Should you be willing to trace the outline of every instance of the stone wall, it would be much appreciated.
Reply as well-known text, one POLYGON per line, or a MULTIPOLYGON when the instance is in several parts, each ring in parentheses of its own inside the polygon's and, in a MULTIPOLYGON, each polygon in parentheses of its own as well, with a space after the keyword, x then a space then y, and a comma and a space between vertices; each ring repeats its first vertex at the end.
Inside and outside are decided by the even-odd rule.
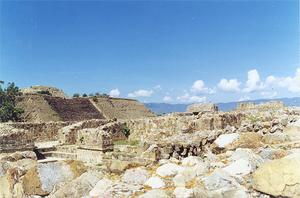
POLYGON ((34 141, 32 141, 32 134, 28 131, 24 129, 17 129, 12 127, 8 125, 1 124, 0 127, 0 153, 5 152, 12 152, 24 150, 32 150, 34 147, 34 141))
POLYGON ((218 112, 218 106, 214 105, 216 104, 210 103, 196 103, 188 106, 186 111, 192 113, 206 112, 210 112, 215 113, 213 112, 218 112))
MULTIPOLYGON (((107 132, 106 133, 110 134, 111 138, 113 141, 118 140, 123 140, 127 138, 124 135, 123 131, 126 125, 122 122, 107 120, 87 120, 89 121, 84 121, 75 123, 71 125, 64 127, 59 130, 58 141, 59 139, 60 144, 68 145, 73 144, 82 144, 81 142, 81 138, 83 134, 87 134, 88 135, 89 130, 91 134, 95 134, 96 135, 101 133, 99 131, 107 132)), ((85 141, 90 139, 90 141, 83 143, 92 145, 94 144, 92 140, 93 138, 96 142, 97 140, 97 136, 89 138, 87 137, 82 139, 85 141)))
POLYGON ((245 111, 249 110, 264 111, 274 110, 283 109, 285 107, 283 102, 281 101, 270 101, 272 102, 260 103, 262 104, 257 104, 253 102, 238 103, 236 111, 245 111))
POLYGON ((71 124, 73 122, 48 122, 44 123, 8 123, 6 124, 16 129, 25 129, 30 137, 32 141, 37 142, 49 141, 53 141, 58 139, 58 131, 62 128, 71 124))
POLYGON ((8 152, 10 151, 25 150, 32 150, 34 147, 34 143, 39 142, 54 141, 58 139, 58 130, 72 123, 68 122, 49 122, 47 123, 0 123, 0 150, 8 152))
POLYGON ((240 113, 233 113, 206 113, 197 115, 185 114, 170 114, 166 116, 157 117, 153 118, 135 119, 126 121, 127 126, 130 130, 130 134, 129 139, 134 140, 163 139, 177 134, 188 133, 193 133, 197 131, 204 131, 222 129, 226 128, 228 126, 234 126, 238 128, 244 115, 240 113))

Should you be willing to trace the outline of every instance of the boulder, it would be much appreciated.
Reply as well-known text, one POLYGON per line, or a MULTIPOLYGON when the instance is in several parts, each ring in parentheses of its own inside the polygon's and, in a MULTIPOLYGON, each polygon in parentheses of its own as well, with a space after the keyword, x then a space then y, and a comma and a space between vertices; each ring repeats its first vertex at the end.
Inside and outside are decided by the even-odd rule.
POLYGON ((177 187, 176 189, 175 187, 174 193, 175 197, 178 198, 192 198, 194 197, 194 193, 192 189, 188 189, 184 187, 177 187))
POLYGON ((165 164, 157 168, 156 173, 157 174, 162 177, 174 176, 175 175, 184 168, 176 164, 172 163, 168 163, 166 164, 165 164))
POLYGON ((93 173, 87 172, 88 173, 83 173, 82 175, 70 182, 65 185, 64 185, 58 190, 54 193, 50 195, 49 194, 49 198, 56 198, 75 197, 83 197, 88 195, 88 192, 92 190, 93 186, 95 186, 98 181, 99 181, 100 177, 99 175, 93 173))
POLYGON ((223 134, 218 137, 214 142, 213 148, 214 147, 220 149, 233 150, 237 148, 258 148, 264 145, 263 144, 261 141, 261 137, 258 133, 250 132, 246 132, 239 134, 240 133, 223 134))
POLYGON ((293 197, 300 197, 300 158, 283 158, 281 159, 273 160, 262 165, 254 172, 253 177, 253 188, 264 193, 274 196, 293 197))
POLYGON ((123 176, 123 180, 125 183, 134 184, 144 184, 147 180, 149 178, 149 174, 148 174, 147 170, 140 168, 136 168, 127 170, 126 171, 123 176))
POLYGON ((214 142, 217 147, 220 148, 224 148, 229 145, 233 143, 233 142, 239 138, 240 134, 236 133, 232 133, 230 134, 223 134, 218 137, 214 142))
POLYGON ((22 179, 22 184, 24 191, 26 195, 42 195, 40 196, 48 195, 55 187, 64 183, 72 180, 82 172, 82 166, 77 166, 77 163, 73 164, 69 164, 66 162, 53 162, 49 163, 40 163, 28 170, 22 179))
POLYGON ((262 141, 266 144, 278 144, 283 143, 290 140, 289 136, 287 134, 280 132, 276 132, 274 133, 267 134, 263 136, 262 141))
POLYGON ((165 187, 165 183, 164 182, 161 178, 157 177, 152 177, 150 178, 146 181, 144 185, 147 186, 148 186, 154 189, 160 188, 164 188, 165 187))
POLYGON ((112 197, 110 196, 111 194, 111 189, 113 185, 113 182, 111 180, 107 179, 102 179, 98 181, 94 187, 89 193, 89 195, 93 198, 108 197, 112 197))
POLYGON ((202 159, 200 157, 194 156, 189 156, 183 159, 182 160, 182 165, 185 166, 194 166, 198 164, 202 163, 202 159))
POLYGON ((220 170, 216 170, 210 175, 203 178, 204 185, 206 189, 210 191, 214 190, 225 189, 231 189, 240 186, 234 178, 230 176, 227 172, 220 170))
POLYGON ((238 159, 229 165, 223 168, 224 171, 228 173, 229 173, 230 176, 242 176, 246 175, 250 173, 252 169, 251 165, 249 161, 245 159, 238 159))
POLYGON ((186 186, 188 182, 192 181, 197 175, 197 173, 193 168, 189 167, 185 168, 178 173, 173 179, 174 185, 180 187, 184 187, 186 186))
POLYGON ((109 166, 109 168, 110 172, 114 173, 118 173, 118 174, 123 172, 129 167, 131 163, 130 162, 118 160, 116 159, 117 160, 112 160, 112 161, 109 166))

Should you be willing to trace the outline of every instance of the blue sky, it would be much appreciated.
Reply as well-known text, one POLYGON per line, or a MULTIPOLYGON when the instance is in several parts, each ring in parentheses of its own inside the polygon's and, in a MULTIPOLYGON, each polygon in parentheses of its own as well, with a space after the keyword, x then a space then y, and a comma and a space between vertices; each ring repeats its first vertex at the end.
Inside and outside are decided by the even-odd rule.
POLYGON ((271 98, 300 96, 299 31, 299 1, 128 1, 0 1, 0 20, 1 24, 0 35, 0 79, 9 82, 14 81, 20 87, 35 85, 47 85, 59 87, 69 94, 98 92, 109 93, 114 96, 135 98, 144 102, 156 102, 185 103, 207 101, 222 102, 261 98, 271 98))

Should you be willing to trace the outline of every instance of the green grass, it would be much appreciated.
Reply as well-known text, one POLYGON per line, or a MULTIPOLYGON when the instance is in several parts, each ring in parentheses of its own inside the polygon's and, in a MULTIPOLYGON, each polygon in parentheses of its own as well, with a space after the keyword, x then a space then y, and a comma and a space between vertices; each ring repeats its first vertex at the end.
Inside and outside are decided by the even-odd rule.
POLYGON ((114 145, 125 145, 136 146, 140 143, 139 142, 138 140, 130 140, 132 141, 126 140, 117 140, 119 141, 114 141, 114 145))

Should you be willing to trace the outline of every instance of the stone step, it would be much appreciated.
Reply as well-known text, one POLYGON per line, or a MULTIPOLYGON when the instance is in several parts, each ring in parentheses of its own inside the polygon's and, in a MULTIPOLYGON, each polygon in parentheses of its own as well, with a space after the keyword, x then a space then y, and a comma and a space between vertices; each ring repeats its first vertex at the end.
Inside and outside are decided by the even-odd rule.
POLYGON ((59 145, 59 142, 57 141, 48 141, 44 142, 38 142, 34 143, 34 145, 37 151, 40 152, 44 152, 55 151, 57 146, 59 145))
POLYGON ((77 159, 77 155, 74 153, 60 152, 56 151, 52 151, 50 152, 46 152, 42 154, 46 157, 47 160, 50 157, 55 158, 70 159, 75 160, 77 159))
POLYGON ((53 162, 62 161, 66 160, 62 158, 49 157, 49 158, 38 160, 36 161, 39 163, 46 163, 53 162))
POLYGON ((64 146, 59 146, 55 149, 59 152, 72 153, 76 153, 77 149, 77 146, 75 145, 62 145, 64 146))

